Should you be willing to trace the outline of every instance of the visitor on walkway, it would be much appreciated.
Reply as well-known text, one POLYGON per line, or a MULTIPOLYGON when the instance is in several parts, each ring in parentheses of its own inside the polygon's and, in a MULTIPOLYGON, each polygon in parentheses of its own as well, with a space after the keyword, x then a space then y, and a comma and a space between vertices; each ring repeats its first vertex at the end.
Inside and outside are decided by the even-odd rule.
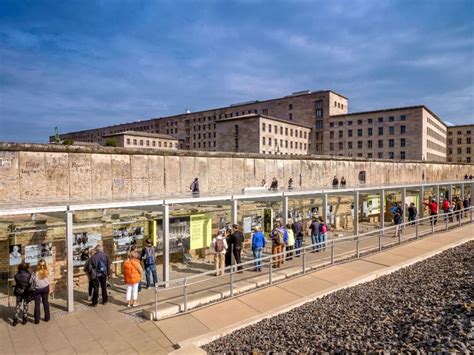
POLYGON ((423 203, 426 207, 427 205, 430 211, 430 222, 432 225, 436 225, 437 221, 438 209, 438 205, 436 201, 433 197, 430 203, 424 202, 423 203))
POLYGON ((414 225, 416 220, 417 212, 417 210, 414 203, 410 203, 410 205, 408 208, 408 220, 410 223, 410 225, 414 225))
POLYGON ((303 243, 304 235, 303 230, 303 226, 300 220, 298 218, 292 225, 292 229, 295 237, 295 241, 296 257, 300 257, 301 252, 300 248, 302 247, 303 243))
POLYGON ((466 218, 468 214, 467 212, 467 208, 471 207, 470 206, 470 202, 468 196, 469 195, 465 195, 463 201, 463 208, 465 209, 464 214, 464 215, 466 218))
POLYGON ((222 232, 224 237, 226 240, 227 247, 225 255, 225 266, 226 268, 232 265, 232 255, 231 236, 232 232, 230 228, 226 226, 223 230, 222 232))
POLYGON ((261 183, 261 187, 266 188, 264 189, 268 189, 268 184, 267 184, 265 179, 263 179, 261 183))
POLYGON ((334 176, 332 183, 332 187, 334 188, 338 188, 339 182, 336 176, 334 176))
POLYGON ((287 236, 286 251, 286 260, 292 260, 293 258, 293 251, 295 243, 295 239, 294 232, 293 232, 291 224, 287 224, 286 226, 286 230, 288 237, 287 236))
POLYGON ((264 235, 261 231, 261 227, 260 226, 256 226, 252 238, 252 250, 255 261, 255 271, 261 272, 262 271, 261 267, 262 263, 261 259, 262 255, 263 248, 265 247, 266 243, 266 241, 264 235))
POLYGON ((272 182, 270 188, 271 191, 277 191, 278 189, 278 182, 276 178, 274 177, 272 180, 272 182))
POLYGON ((191 182, 190 189, 192 192, 193 197, 199 197, 200 192, 200 188, 199 179, 197 176, 192 183, 191 182))
POLYGON ((36 271, 33 275, 34 284, 36 288, 34 292, 34 297, 35 303, 34 314, 35 324, 39 324, 40 320, 40 315, 41 303, 43 303, 44 313, 45 314, 44 319, 47 323, 50 319, 49 296, 50 289, 49 284, 49 273, 47 267, 46 261, 44 259, 40 259, 37 266, 36 271))
POLYGON ((86 261, 83 269, 87 276, 88 280, 88 299, 86 300, 90 301, 92 300, 93 288, 93 284, 92 275, 90 271, 91 269, 90 263, 92 256, 96 254, 96 250, 97 249, 93 248, 89 250, 89 257, 86 261))
POLYGON ((460 198, 456 198, 454 210, 455 211, 456 221, 458 221, 459 222, 462 217, 463 203, 460 198))
POLYGON ((292 190, 294 188, 293 185, 293 180, 291 177, 288 182, 288 190, 292 190))
POLYGON ((322 217, 320 217, 319 220, 319 243, 321 243, 321 247, 324 252, 326 249, 327 241, 327 237, 328 227, 326 223, 324 221, 322 217))
POLYGON ((212 241, 210 247, 211 251, 214 255, 214 261, 216 272, 216 276, 224 275, 225 261, 225 256, 228 249, 228 245, 225 236, 226 231, 223 228, 219 233, 212 241))
POLYGON ((92 283, 92 300, 90 306, 95 307, 97 306, 99 293, 99 286, 102 294, 102 304, 106 304, 108 302, 107 283, 107 279, 111 276, 110 261, 107 255, 105 254, 101 245, 95 246, 96 252, 91 258, 88 271, 91 275, 92 283))
POLYGON ((401 233, 401 229, 402 225, 401 226, 402 221, 402 217, 398 209, 397 209, 395 213, 393 219, 394 217, 395 233, 395 237, 399 237, 401 233))
POLYGON ((17 272, 14 276, 15 283, 14 292, 13 292, 16 299, 16 306, 12 325, 15 327, 20 319, 20 314, 22 311, 22 324, 26 324, 28 319, 28 306, 33 297, 34 289, 34 282, 32 276, 32 274, 28 271, 29 267, 29 263, 21 262, 17 268, 17 272))
POLYGON ((270 234, 270 237, 272 241, 272 255, 274 255, 273 260, 273 267, 279 268, 282 263, 283 259, 284 235, 283 229, 281 227, 279 223, 280 222, 276 222, 274 228, 270 234))
POLYGON ((244 241, 244 236, 239 227, 236 223, 233 226, 233 232, 230 238, 232 251, 234 257, 235 263, 236 264, 238 265, 237 268, 240 272, 242 270, 241 259, 241 254, 244 241))
POLYGON ((312 222, 310 225, 309 230, 311 236, 311 240, 313 253, 319 250, 319 244, 318 246, 319 240, 319 224, 317 219, 315 215, 314 217, 313 215, 312 222))
POLYGON ((156 255, 154 247, 150 238, 146 239, 146 247, 143 248, 141 254, 141 260, 143 261, 146 281, 146 288, 149 289, 151 284, 151 277, 153 280, 153 287, 158 283, 158 279, 156 267, 156 255))
POLYGON ((344 176, 341 177, 340 185, 343 189, 346 185, 346 181, 344 176))
POLYGON ((442 203, 442 208, 444 215, 445 213, 444 219, 446 220, 448 217, 448 211, 449 213, 451 203, 450 202, 447 197, 445 197, 442 203))
POLYGON ((134 307, 138 306, 138 288, 144 271, 140 263, 140 255, 137 251, 133 251, 129 254, 129 258, 125 261, 123 265, 123 269, 124 281, 126 285, 126 297, 127 307, 134 307))

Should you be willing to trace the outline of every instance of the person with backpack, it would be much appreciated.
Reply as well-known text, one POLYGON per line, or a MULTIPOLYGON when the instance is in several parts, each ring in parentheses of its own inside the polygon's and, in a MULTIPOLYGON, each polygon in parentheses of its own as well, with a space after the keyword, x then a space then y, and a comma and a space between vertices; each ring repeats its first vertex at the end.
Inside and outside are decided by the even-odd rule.
POLYGON ((153 282, 154 286, 158 283, 158 279, 156 267, 156 259, 155 250, 152 243, 152 240, 148 238, 146 241, 146 247, 143 248, 141 254, 141 258, 143 262, 144 266, 145 275, 146 281, 146 288, 149 289, 151 282, 151 277, 153 278, 153 282))
POLYGON ((127 287, 126 294, 127 307, 134 307, 138 306, 138 290, 139 284, 142 278, 143 272, 140 262, 140 254, 135 250, 131 252, 130 251, 128 259, 123 263, 123 269, 124 281, 127 287))
POLYGON ((282 263, 283 255, 280 253, 283 253, 283 249, 285 241, 284 240, 284 233, 282 229, 281 230, 280 225, 277 221, 274 228, 270 234, 270 237, 272 241, 272 255, 276 255, 273 258, 273 267, 279 268, 282 263))
POLYGON ((303 230, 303 226, 300 220, 298 218, 292 225, 292 229, 295 237, 295 241, 296 257, 300 257, 301 252, 300 248, 302 247, 303 243, 304 235, 303 230))
POLYGON ((255 261, 255 271, 261 272, 261 264, 262 251, 266 244, 265 236, 264 235, 261 231, 261 227, 256 225, 255 230, 255 231, 252 237, 252 250, 255 261))
POLYGON ((190 189, 192 192, 193 197, 198 197, 200 193, 200 188, 199 179, 200 178, 196 177, 190 186, 190 189))
POLYGON ((286 256, 286 260, 292 260, 293 258, 293 251, 295 243, 295 236, 291 225, 287 223, 286 228, 287 233, 286 252, 287 252, 286 256))
POLYGON ((90 259, 88 272, 91 276, 92 286, 92 298, 90 306, 95 307, 97 306, 99 294, 99 288, 101 289, 102 297, 102 304, 106 304, 108 302, 107 283, 107 279, 111 276, 110 261, 107 255, 105 254, 101 245, 95 246, 96 252, 90 259))
POLYGON ((84 265, 84 271, 86 274, 88 278, 88 301, 91 301, 93 292, 93 286, 92 275, 90 272, 91 268, 90 264, 91 258, 94 254, 95 256, 96 249, 94 248, 92 248, 89 253, 89 257, 86 261, 84 265))
POLYGON ((310 225, 309 230, 311 237, 311 241, 312 245, 313 253, 319 251, 319 244, 318 246, 319 240, 319 224, 317 219, 316 216, 313 216, 312 222, 310 225))
POLYGON ((226 252, 228 248, 227 242, 225 236, 225 229, 220 231, 218 235, 212 240, 210 247, 211 251, 214 255, 214 261, 216 272, 216 276, 224 275, 225 263, 225 258, 226 252))
POLYGON ((244 236, 239 227, 236 223, 232 226, 233 228, 233 232, 230 237, 232 252, 234 256, 235 262, 238 266, 237 268, 240 272, 242 269, 241 262, 241 254, 244 241, 244 236))
POLYGON ((33 275, 33 280, 35 285, 34 298, 35 303, 34 312, 35 324, 40 324, 40 308, 42 302, 43 306, 45 315, 44 319, 47 323, 50 319, 49 294, 50 290, 49 283, 49 274, 46 262, 44 259, 40 259, 37 266, 36 271, 33 275))
POLYGON ((417 212, 417 210, 414 203, 410 203, 410 205, 408 208, 408 220, 410 223, 410 225, 414 225, 416 220, 417 212))
POLYGON ((32 275, 29 271, 29 264, 22 261, 17 268, 17 272, 14 276, 15 283, 14 292, 13 292, 16 299, 16 303, 15 312, 13 317, 13 321, 12 325, 15 327, 20 319, 20 312, 22 312, 22 324, 26 324, 28 320, 28 310, 29 302, 31 302, 35 290, 34 281, 32 275))
POLYGON ((322 217, 320 217, 319 220, 319 242, 321 243, 321 247, 324 252, 326 250, 327 236, 328 228, 322 217))

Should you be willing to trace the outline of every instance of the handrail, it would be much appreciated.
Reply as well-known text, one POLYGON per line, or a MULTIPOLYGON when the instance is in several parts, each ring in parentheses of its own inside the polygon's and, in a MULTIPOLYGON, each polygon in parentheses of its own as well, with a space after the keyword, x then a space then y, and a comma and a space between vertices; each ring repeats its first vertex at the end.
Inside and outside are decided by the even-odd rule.
MULTIPOLYGON (((375 237, 379 238, 378 251, 382 250, 381 237, 389 231, 394 230, 401 230, 398 234, 398 243, 389 244, 400 244, 402 231, 407 227, 415 227, 415 234, 417 239, 420 235, 418 227, 423 221, 430 221, 432 228, 421 235, 429 234, 433 234, 437 230, 432 222, 434 218, 440 219, 445 218, 446 230, 448 227, 449 219, 453 218, 451 225, 457 226, 461 226, 463 218, 470 212, 470 220, 466 223, 473 223, 473 216, 474 206, 465 208, 445 213, 441 213, 420 218, 416 217, 415 221, 409 221, 359 234, 315 243, 292 249, 291 253, 303 256, 303 265, 302 272, 306 273, 306 264, 330 260, 332 265, 335 261, 334 250, 338 245, 356 241, 356 250, 349 250, 341 255, 351 254, 352 256, 356 251, 356 257, 360 258, 360 242, 371 239, 375 237), (323 247, 330 247, 331 251, 330 256, 325 256, 309 262, 306 261, 306 255, 323 247), (459 222, 454 222, 454 218, 460 216, 459 222)), ((259 262, 262 267, 268 266, 269 279, 268 284, 271 285, 273 281, 272 276, 274 260, 286 260, 288 252, 286 250, 280 253, 263 256, 261 258, 245 261, 238 264, 233 264, 222 269, 223 274, 216 276, 216 269, 178 279, 158 282, 155 286, 155 317, 157 317, 158 307, 158 294, 162 292, 183 288, 184 306, 184 311, 188 311, 187 302, 187 289, 192 286, 200 284, 210 280, 211 278, 206 278, 201 280, 189 281, 211 275, 213 280, 220 278, 229 277, 230 281, 224 285, 230 285, 230 297, 234 297, 233 286, 233 279, 235 273, 244 271, 255 268, 255 263, 259 262), (241 270, 237 270, 240 266, 241 270)), ((406 237, 413 236, 412 233, 406 237)))

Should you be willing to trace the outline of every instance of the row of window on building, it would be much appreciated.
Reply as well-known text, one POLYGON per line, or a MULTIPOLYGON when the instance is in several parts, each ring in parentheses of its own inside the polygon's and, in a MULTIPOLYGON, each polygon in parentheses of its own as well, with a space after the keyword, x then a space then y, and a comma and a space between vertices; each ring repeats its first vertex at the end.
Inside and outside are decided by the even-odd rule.
MULTIPOLYGON (((471 144, 471 137, 467 137, 465 140, 465 144, 471 144)), ((462 138, 457 138, 456 140, 457 144, 463 144, 463 142, 462 138)), ((453 144, 453 139, 451 138, 448 139, 448 144, 451 145, 453 144)))
MULTIPOLYGON (((471 135, 471 130, 466 130, 466 135, 471 135)), ((457 131, 457 135, 462 135, 463 132, 461 131, 457 131)), ((448 134, 450 136, 454 135, 453 134, 453 131, 449 131, 448 134)))
MULTIPOLYGON (((456 153, 459 155, 463 154, 463 148, 461 147, 457 147, 456 149, 456 153)), ((466 147, 465 149, 465 153, 467 154, 471 154, 471 147, 466 147)), ((448 152, 451 156, 453 153, 453 149, 451 148, 449 148, 448 152)))
POLYGON ((262 132, 266 132, 268 126, 268 133, 272 133, 277 134, 293 137, 297 137, 306 139, 308 138, 307 131, 300 130, 281 126, 269 124, 262 122, 262 132), (273 126, 273 131, 272 129, 273 126))
MULTIPOLYGON (((462 158, 462 157, 459 157, 455 160, 460 163, 462 162, 471 163, 471 157, 466 157, 464 162, 462 158)), ((448 158, 448 162, 453 162, 453 158, 449 157, 448 158)))
POLYGON ((439 131, 444 132, 446 131, 446 129, 445 127, 441 125, 433 119, 429 117, 427 117, 427 123, 437 128, 439 131))
POLYGON ((378 159, 382 159, 386 158, 391 159, 396 159, 405 160, 406 158, 406 152, 404 151, 400 151, 398 156, 395 155, 395 152, 391 151, 389 151, 384 156, 384 152, 377 152, 376 154, 372 152, 365 153, 358 153, 354 154, 350 152, 346 154, 338 154, 338 156, 355 156, 361 158, 365 158, 372 159, 376 157, 378 159))
POLYGON ((280 139, 279 142, 279 146, 278 143, 278 139, 274 138, 273 141, 271 137, 270 138, 269 136, 267 141, 266 137, 262 137, 262 146, 266 146, 268 142, 268 146, 272 146, 272 144, 276 147, 295 149, 303 150, 307 151, 307 143, 300 142, 296 142, 280 139))
POLYGON ((173 148, 173 144, 175 148, 178 148, 178 144, 176 141, 176 143, 164 141, 163 142, 159 140, 157 141, 153 140, 133 139, 128 138, 126 139, 127 145, 142 146, 162 147, 167 148, 173 148))
MULTIPOLYGON (((380 117, 376 120, 376 122, 374 118, 368 118, 367 120, 367 124, 373 124, 374 122, 379 123, 384 123, 384 117, 380 117)), ((336 122, 330 122, 330 127, 335 127, 336 125, 340 127, 344 126, 344 121, 340 121, 336 122)), ((400 115, 399 118, 400 121, 406 121, 406 115, 400 115)), ((356 121, 358 125, 360 125, 364 124, 364 120, 363 119, 359 119, 356 121)), ((346 123, 347 126, 352 126, 354 122, 353 120, 348 120, 346 123)), ((389 116, 388 119, 389 122, 394 122, 395 120, 395 116, 389 116)))
MULTIPOLYGON (((364 145, 364 141, 356 141, 357 145, 355 146, 354 146, 353 142, 348 141, 346 146, 344 142, 340 142, 336 143, 330 142, 329 145, 329 149, 330 151, 334 151, 336 146, 338 150, 348 149, 352 149, 356 147, 358 149, 364 149, 364 145)), ((367 140, 366 142, 365 140, 366 146, 365 148, 371 149, 374 148, 374 142, 371 140, 367 140)), ((406 139, 402 137, 399 141, 399 146, 401 147, 405 147, 406 145, 406 139)), ((391 147, 389 148, 395 147, 395 139, 389 139, 388 142, 388 147, 391 147)), ((377 148, 384 148, 384 140, 378 140, 377 143, 377 148)))
POLYGON ((194 142, 193 144, 193 148, 215 148, 216 146, 216 141, 210 141, 208 142, 194 142))
MULTIPOLYGON (((399 134, 405 134, 406 132, 406 127, 405 125, 401 125, 400 127, 399 125, 399 134)), ((387 132, 391 135, 395 135, 395 126, 390 126, 389 128, 389 132, 387 132)), ((373 136, 373 129, 374 128, 371 127, 367 128, 367 136, 373 136)), ((357 129, 357 137, 363 137, 363 130, 364 129, 361 128, 357 129)), ((378 127, 378 135, 380 136, 384 135, 384 127, 378 127)), ((338 138, 344 138, 344 130, 339 130, 338 133, 338 138)), ((348 137, 353 137, 353 130, 348 128, 347 133, 348 137)), ((331 139, 335 138, 335 131, 330 131, 330 137, 331 139)))

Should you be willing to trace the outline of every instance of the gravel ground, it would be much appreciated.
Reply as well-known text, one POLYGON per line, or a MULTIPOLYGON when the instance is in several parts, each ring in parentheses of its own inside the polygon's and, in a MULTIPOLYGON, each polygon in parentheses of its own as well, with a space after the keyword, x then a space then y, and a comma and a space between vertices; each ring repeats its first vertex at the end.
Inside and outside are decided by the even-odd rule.
POLYGON ((440 351, 461 352, 473 352, 474 344, 473 274, 474 270, 474 242, 471 241, 436 256, 370 282, 339 291, 275 317, 263 320, 257 324, 238 330, 203 347, 208 353, 243 353, 260 352, 317 353, 326 351, 331 352, 417 351, 426 352, 440 351))

